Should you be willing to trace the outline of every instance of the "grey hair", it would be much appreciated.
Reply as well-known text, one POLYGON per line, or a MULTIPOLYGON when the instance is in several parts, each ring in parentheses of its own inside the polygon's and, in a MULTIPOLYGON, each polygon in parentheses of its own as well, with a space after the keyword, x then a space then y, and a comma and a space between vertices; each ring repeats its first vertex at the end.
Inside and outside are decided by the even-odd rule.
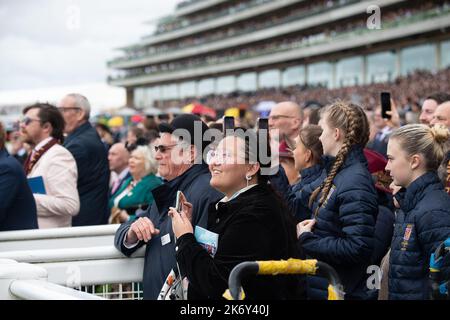
POLYGON ((90 116, 91 107, 90 103, 86 97, 80 94, 76 93, 72 93, 67 95, 68 97, 72 97, 75 101, 75 106, 81 108, 85 113, 85 119, 88 120, 89 120, 90 116))
POLYGON ((141 154, 144 158, 145 171, 145 175, 154 174, 157 172, 158 168, 158 164, 155 158, 154 150, 148 146, 140 145, 142 146, 137 146, 137 148, 131 152, 133 153, 135 152, 141 154))

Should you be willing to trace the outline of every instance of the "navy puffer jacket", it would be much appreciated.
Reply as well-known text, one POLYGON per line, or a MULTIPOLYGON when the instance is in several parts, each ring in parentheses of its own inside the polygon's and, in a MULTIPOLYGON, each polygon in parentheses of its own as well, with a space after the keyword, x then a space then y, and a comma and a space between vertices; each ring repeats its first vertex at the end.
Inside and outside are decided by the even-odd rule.
MULTIPOLYGON (((337 270, 345 290, 345 299, 367 299, 366 281, 368 276, 366 272, 374 249, 374 232, 375 220, 378 210, 377 196, 371 176, 367 168, 367 161, 361 147, 353 147, 349 152, 343 165, 335 177, 327 199, 320 209, 312 232, 303 233, 299 239, 299 244, 304 252, 310 257, 328 263, 337 270)), ((308 286, 307 290, 310 299, 326 299, 327 295, 326 289, 327 283, 325 279, 316 276, 307 278, 308 286)), ((312 207, 312 213, 316 210, 320 197, 320 193, 312 207)), ((328 174, 332 166, 333 161, 328 161, 325 165, 328 174)), ((321 184, 317 181, 309 185, 312 187, 321 184)))
POLYGON ((436 173, 428 172, 412 182, 408 188, 400 190, 395 196, 401 208, 397 212, 391 248, 389 275, 389 300, 415 300, 430 299, 430 290, 428 278, 429 274, 429 264, 430 256, 439 244, 450 236, 450 199, 436 173))

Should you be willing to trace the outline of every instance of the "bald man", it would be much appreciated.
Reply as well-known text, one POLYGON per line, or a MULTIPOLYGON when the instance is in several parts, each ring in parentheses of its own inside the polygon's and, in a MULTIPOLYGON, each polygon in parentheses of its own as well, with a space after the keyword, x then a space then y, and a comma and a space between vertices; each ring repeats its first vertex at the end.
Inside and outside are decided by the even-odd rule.
POLYGON ((443 103, 438 106, 433 114, 433 117, 430 123, 431 125, 440 124, 444 125, 450 129, 450 101, 448 101, 443 103))
POLYGON ((302 120, 302 110, 300 106, 294 102, 288 101, 276 104, 271 110, 269 117, 269 130, 278 129, 279 131, 280 137, 286 136, 293 141, 298 135, 301 128, 302 120))
POLYGON ((125 143, 116 143, 110 147, 108 154, 109 167, 111 171, 111 181, 110 196, 113 196, 120 188, 124 181, 128 179, 130 175, 128 167, 128 162, 130 155, 128 151, 125 147, 125 143))

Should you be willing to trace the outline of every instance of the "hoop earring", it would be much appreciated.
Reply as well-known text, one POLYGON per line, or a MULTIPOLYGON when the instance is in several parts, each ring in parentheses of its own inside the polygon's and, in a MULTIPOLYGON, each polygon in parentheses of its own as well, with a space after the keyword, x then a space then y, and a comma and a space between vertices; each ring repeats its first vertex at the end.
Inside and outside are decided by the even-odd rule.
POLYGON ((246 175, 245 179, 246 177, 247 188, 249 186, 249 182, 252 178, 252 176, 248 175, 246 175))

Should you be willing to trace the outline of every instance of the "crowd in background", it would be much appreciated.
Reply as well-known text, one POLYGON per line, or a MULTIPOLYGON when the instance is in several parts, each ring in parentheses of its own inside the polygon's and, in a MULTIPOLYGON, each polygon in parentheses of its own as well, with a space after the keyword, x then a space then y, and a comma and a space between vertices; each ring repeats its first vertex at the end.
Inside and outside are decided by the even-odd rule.
MULTIPOLYGON (((420 72, 396 79, 395 83, 328 90, 324 88, 302 90, 299 86, 286 91, 265 90, 246 96, 234 95, 232 104, 270 99, 278 102, 270 110, 267 123, 270 135, 242 113, 234 118, 235 130, 213 141, 195 140, 195 126, 199 124, 203 134, 213 127, 222 132, 224 120, 202 115, 186 114, 150 117, 122 131, 112 131, 103 123, 90 123, 90 103, 86 97, 76 93, 65 96, 57 106, 46 103, 37 103, 24 108, 18 131, 7 132, 0 126, 0 231, 12 230, 112 224, 120 224, 115 239, 116 248, 128 256, 142 246, 146 246, 143 280, 145 299, 220 299, 228 285, 227 280, 232 268, 243 261, 313 258, 327 263, 337 270, 347 299, 429 299, 432 291, 428 288, 430 255, 450 234, 450 100, 448 84, 449 69, 435 74, 420 72), (384 270, 381 289, 367 288, 367 268, 377 264, 384 270), (249 141, 262 142, 279 161, 268 163, 275 172, 267 175, 258 144, 249 141), (381 91, 391 92, 391 109, 384 114, 379 101, 381 91), (180 139, 177 128, 190 132, 190 140, 180 139), (172 277, 184 279, 176 283, 183 288, 173 287, 172 277), (352 99, 332 101, 336 97, 352 99)), ((324 277, 291 275, 250 279, 244 283, 244 291, 249 299, 327 299, 327 281, 324 277)), ((224 102, 218 97, 208 97, 207 102, 224 102)), ((448 268, 442 271, 448 277, 448 268)))

